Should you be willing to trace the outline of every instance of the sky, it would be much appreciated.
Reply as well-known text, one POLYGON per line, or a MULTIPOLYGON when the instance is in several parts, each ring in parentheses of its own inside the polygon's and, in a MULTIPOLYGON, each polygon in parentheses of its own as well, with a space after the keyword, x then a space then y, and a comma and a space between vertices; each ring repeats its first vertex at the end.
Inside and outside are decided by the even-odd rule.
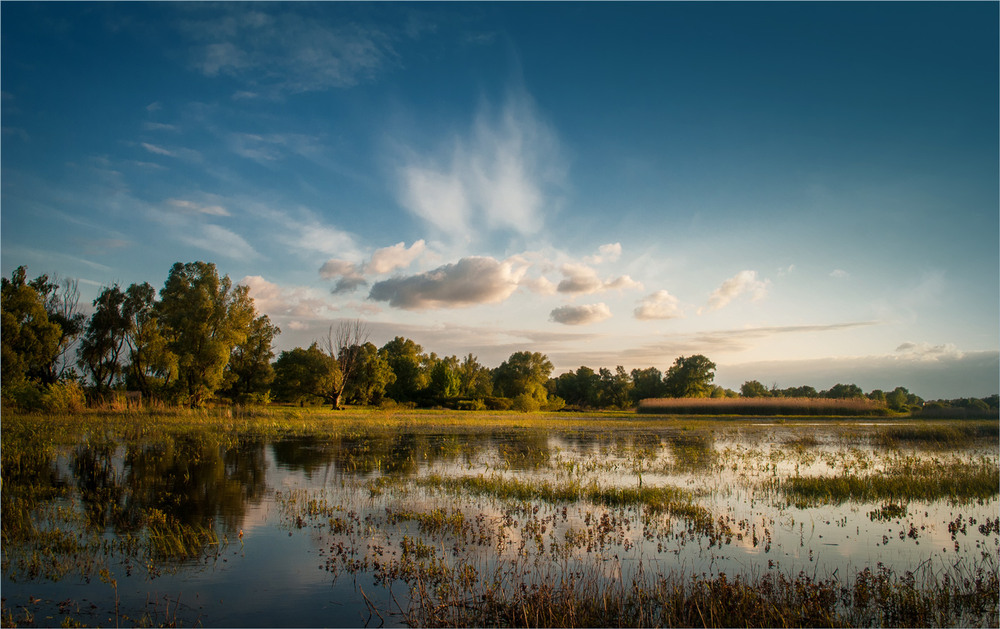
POLYGON ((258 308, 281 328, 277 351, 308 345, 343 320, 363 320, 376 346, 402 335, 441 355, 474 355, 491 368, 522 349, 545 353, 558 374, 582 366, 668 369, 677 357, 702 353, 717 364, 716 383, 734 389, 750 378, 779 387, 856 383, 866 391, 903 386, 927 399, 991 395, 1000 389, 1000 191, 997 3, 220 3, 3 3, 0 7, 0 267, 7 278, 16 267, 77 280, 86 307, 104 286, 146 281, 160 289, 173 263, 203 260, 249 288, 258 308))

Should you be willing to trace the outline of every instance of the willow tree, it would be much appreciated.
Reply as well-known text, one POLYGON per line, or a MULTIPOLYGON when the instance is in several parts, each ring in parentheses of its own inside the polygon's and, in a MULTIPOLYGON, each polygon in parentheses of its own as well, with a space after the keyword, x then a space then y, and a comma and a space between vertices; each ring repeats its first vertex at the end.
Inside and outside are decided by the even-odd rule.
POLYGON ((256 313, 246 286, 234 286, 227 275, 220 278, 214 264, 199 261, 185 264, 177 263, 172 267, 162 290, 157 310, 168 348, 177 358, 177 379, 178 393, 192 406, 199 406, 221 387, 233 348, 245 342, 256 313))

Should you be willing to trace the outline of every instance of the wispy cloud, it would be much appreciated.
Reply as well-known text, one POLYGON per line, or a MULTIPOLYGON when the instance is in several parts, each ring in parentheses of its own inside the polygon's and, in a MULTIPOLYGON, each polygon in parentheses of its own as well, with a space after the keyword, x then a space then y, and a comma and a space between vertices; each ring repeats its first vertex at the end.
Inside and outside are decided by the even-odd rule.
POLYGON ((373 285, 368 298, 377 301, 387 301, 391 307, 412 310, 463 307, 504 301, 517 289, 525 268, 517 268, 509 261, 501 262, 489 257, 466 257, 453 264, 448 264, 427 272, 405 277, 383 280, 373 285))
POLYGON ((600 245, 598 254, 584 258, 584 261, 591 264, 600 264, 606 262, 614 262, 618 260, 622 253, 622 246, 620 242, 600 245))
POLYGON ((896 355, 902 359, 935 361, 945 359, 955 359, 960 358, 965 354, 952 343, 940 344, 932 344, 925 342, 918 343, 912 342, 905 342, 896 347, 896 355))
POLYGON ((454 139, 450 144, 450 153, 442 161, 411 150, 398 170, 400 183, 399 201, 409 212, 451 237, 471 241, 479 230, 504 230, 522 234, 536 234, 544 224, 546 211, 553 205, 547 188, 561 180, 562 164, 554 134, 539 118, 529 97, 522 92, 513 92, 499 115, 495 116, 486 108, 480 111, 467 136, 454 139))
POLYGON ((230 216, 229 212, 223 207, 217 204, 213 204, 209 205, 201 203, 196 203, 188 200, 176 199, 167 199, 166 204, 182 212, 224 217, 230 216))
POLYGON ((850 273, 842 269, 837 268, 839 269, 835 269, 829 273, 829 276, 838 279, 845 279, 850 277, 850 273))
POLYGON ((373 78, 395 63, 398 56, 394 49, 391 37, 382 30, 349 20, 317 20, 305 12, 258 6, 249 11, 243 5, 223 5, 201 8, 200 17, 187 19, 181 23, 181 30, 193 43, 191 54, 193 66, 207 77, 230 76, 242 81, 255 92, 266 91, 272 98, 287 93, 297 93, 349 87, 373 78))
POLYGON ((236 260, 250 260, 260 256, 241 236, 230 230, 214 224, 199 225, 196 230, 182 230, 178 232, 178 238, 186 244, 236 260))
POLYGON ((710 295, 708 303, 705 307, 699 309, 697 313, 710 312, 722 308, 741 295, 749 294, 754 301, 764 297, 770 285, 770 280, 759 280, 756 271, 750 270, 743 270, 736 275, 724 281, 721 286, 710 295))
POLYGON ((635 318, 641 320, 659 320, 679 318, 684 316, 678 299, 665 290, 660 290, 649 295, 642 299, 638 307, 635 308, 634 313, 635 318))
POLYGON ((555 322, 567 325, 582 325, 591 324, 606 320, 612 316, 610 310, 606 304, 602 303, 574 306, 564 306, 554 309, 550 314, 550 319, 555 322))

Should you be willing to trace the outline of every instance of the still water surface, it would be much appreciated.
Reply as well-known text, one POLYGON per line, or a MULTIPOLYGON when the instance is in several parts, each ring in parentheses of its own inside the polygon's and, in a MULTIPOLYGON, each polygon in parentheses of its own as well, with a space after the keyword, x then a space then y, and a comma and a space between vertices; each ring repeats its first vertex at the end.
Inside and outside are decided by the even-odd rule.
POLYGON ((406 572, 412 557, 449 565, 472 564, 480 575, 494 574, 512 564, 545 580, 576 572, 623 583, 664 574, 759 575, 772 571, 842 578, 879 565, 926 575, 985 566, 996 571, 1000 533, 990 524, 998 511, 997 490, 978 497, 943 496, 924 499, 803 499, 784 490, 786 480, 799 477, 877 476, 929 464, 944 470, 969 460, 996 469, 998 453, 993 440, 952 448, 874 445, 879 425, 788 424, 702 429, 588 429, 584 421, 579 429, 419 429, 363 431, 325 436, 300 436, 223 445, 196 435, 182 435, 139 446, 89 442, 59 451, 46 481, 65 490, 47 506, 104 540, 145 539, 138 515, 153 510, 182 525, 212 529, 174 552, 123 551, 127 544, 107 545, 95 564, 49 576, 16 548, 4 547, 3 606, 9 615, 42 625, 59 624, 66 616, 88 624, 176 623, 212 626, 347 626, 404 624, 411 594, 406 572), (679 500, 697 506, 697 512, 587 499, 587 490, 677 488, 679 500), (576 488, 581 499, 552 496, 543 489, 576 488))

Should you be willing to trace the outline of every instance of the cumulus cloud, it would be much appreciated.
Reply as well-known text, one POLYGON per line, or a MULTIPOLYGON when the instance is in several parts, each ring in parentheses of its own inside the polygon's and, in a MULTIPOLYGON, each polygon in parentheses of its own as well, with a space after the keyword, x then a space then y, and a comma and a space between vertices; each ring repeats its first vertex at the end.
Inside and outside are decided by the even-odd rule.
POLYGON ((348 261, 337 259, 331 259, 324 263, 319 271, 320 277, 324 279, 334 279, 337 281, 332 291, 334 295, 353 291, 359 287, 368 284, 358 266, 348 261))
POLYGON ((424 240, 417 240, 408 249, 403 241, 392 246, 379 249, 374 252, 370 260, 365 267, 366 272, 374 274, 385 274, 394 270, 407 267, 425 251, 426 245, 424 240))
POLYGON ((641 320, 671 319, 683 317, 683 313, 680 307, 678 299, 665 290, 659 290, 642 299, 639 306, 635 308, 634 313, 635 318, 641 320))
POLYGON ((523 267, 516 267, 509 261, 501 262, 489 257, 466 257, 453 264, 448 264, 433 270, 406 277, 386 279, 373 285, 368 298, 377 301, 387 301, 391 307, 412 310, 462 307, 505 301, 517 288, 525 270, 523 267))
POLYGON ((557 287, 558 292, 569 294, 589 294, 607 290, 619 289, 618 290, 641 288, 641 284, 627 275, 604 281, 599 278, 595 270, 585 265, 577 264, 564 264, 560 269, 564 277, 557 287))
POLYGON ((770 284, 770 280, 762 280, 758 279, 756 271, 750 270, 744 270, 723 282, 721 286, 710 295, 707 307, 699 309, 698 313, 717 310, 727 305, 734 299, 748 293, 754 301, 763 298, 770 284))
POLYGON ((562 177, 553 133, 539 120, 529 96, 515 92, 507 101, 499 116, 493 116, 486 108, 480 111, 469 133, 452 141, 447 156, 441 160, 411 152, 399 169, 399 201, 408 211, 453 238, 471 240, 475 234, 484 229, 508 230, 523 234, 536 234, 543 226, 545 210, 550 203, 544 190, 562 177))
POLYGON ((543 277, 531 278, 525 278, 521 280, 520 285, 537 294, 546 295, 554 295, 557 291, 557 287, 553 282, 542 276, 543 277))
POLYGON ((603 303, 575 306, 565 306, 557 308, 551 311, 550 315, 550 319, 555 322, 567 325, 583 325, 596 323, 607 319, 612 316, 610 311, 607 305, 603 303))

